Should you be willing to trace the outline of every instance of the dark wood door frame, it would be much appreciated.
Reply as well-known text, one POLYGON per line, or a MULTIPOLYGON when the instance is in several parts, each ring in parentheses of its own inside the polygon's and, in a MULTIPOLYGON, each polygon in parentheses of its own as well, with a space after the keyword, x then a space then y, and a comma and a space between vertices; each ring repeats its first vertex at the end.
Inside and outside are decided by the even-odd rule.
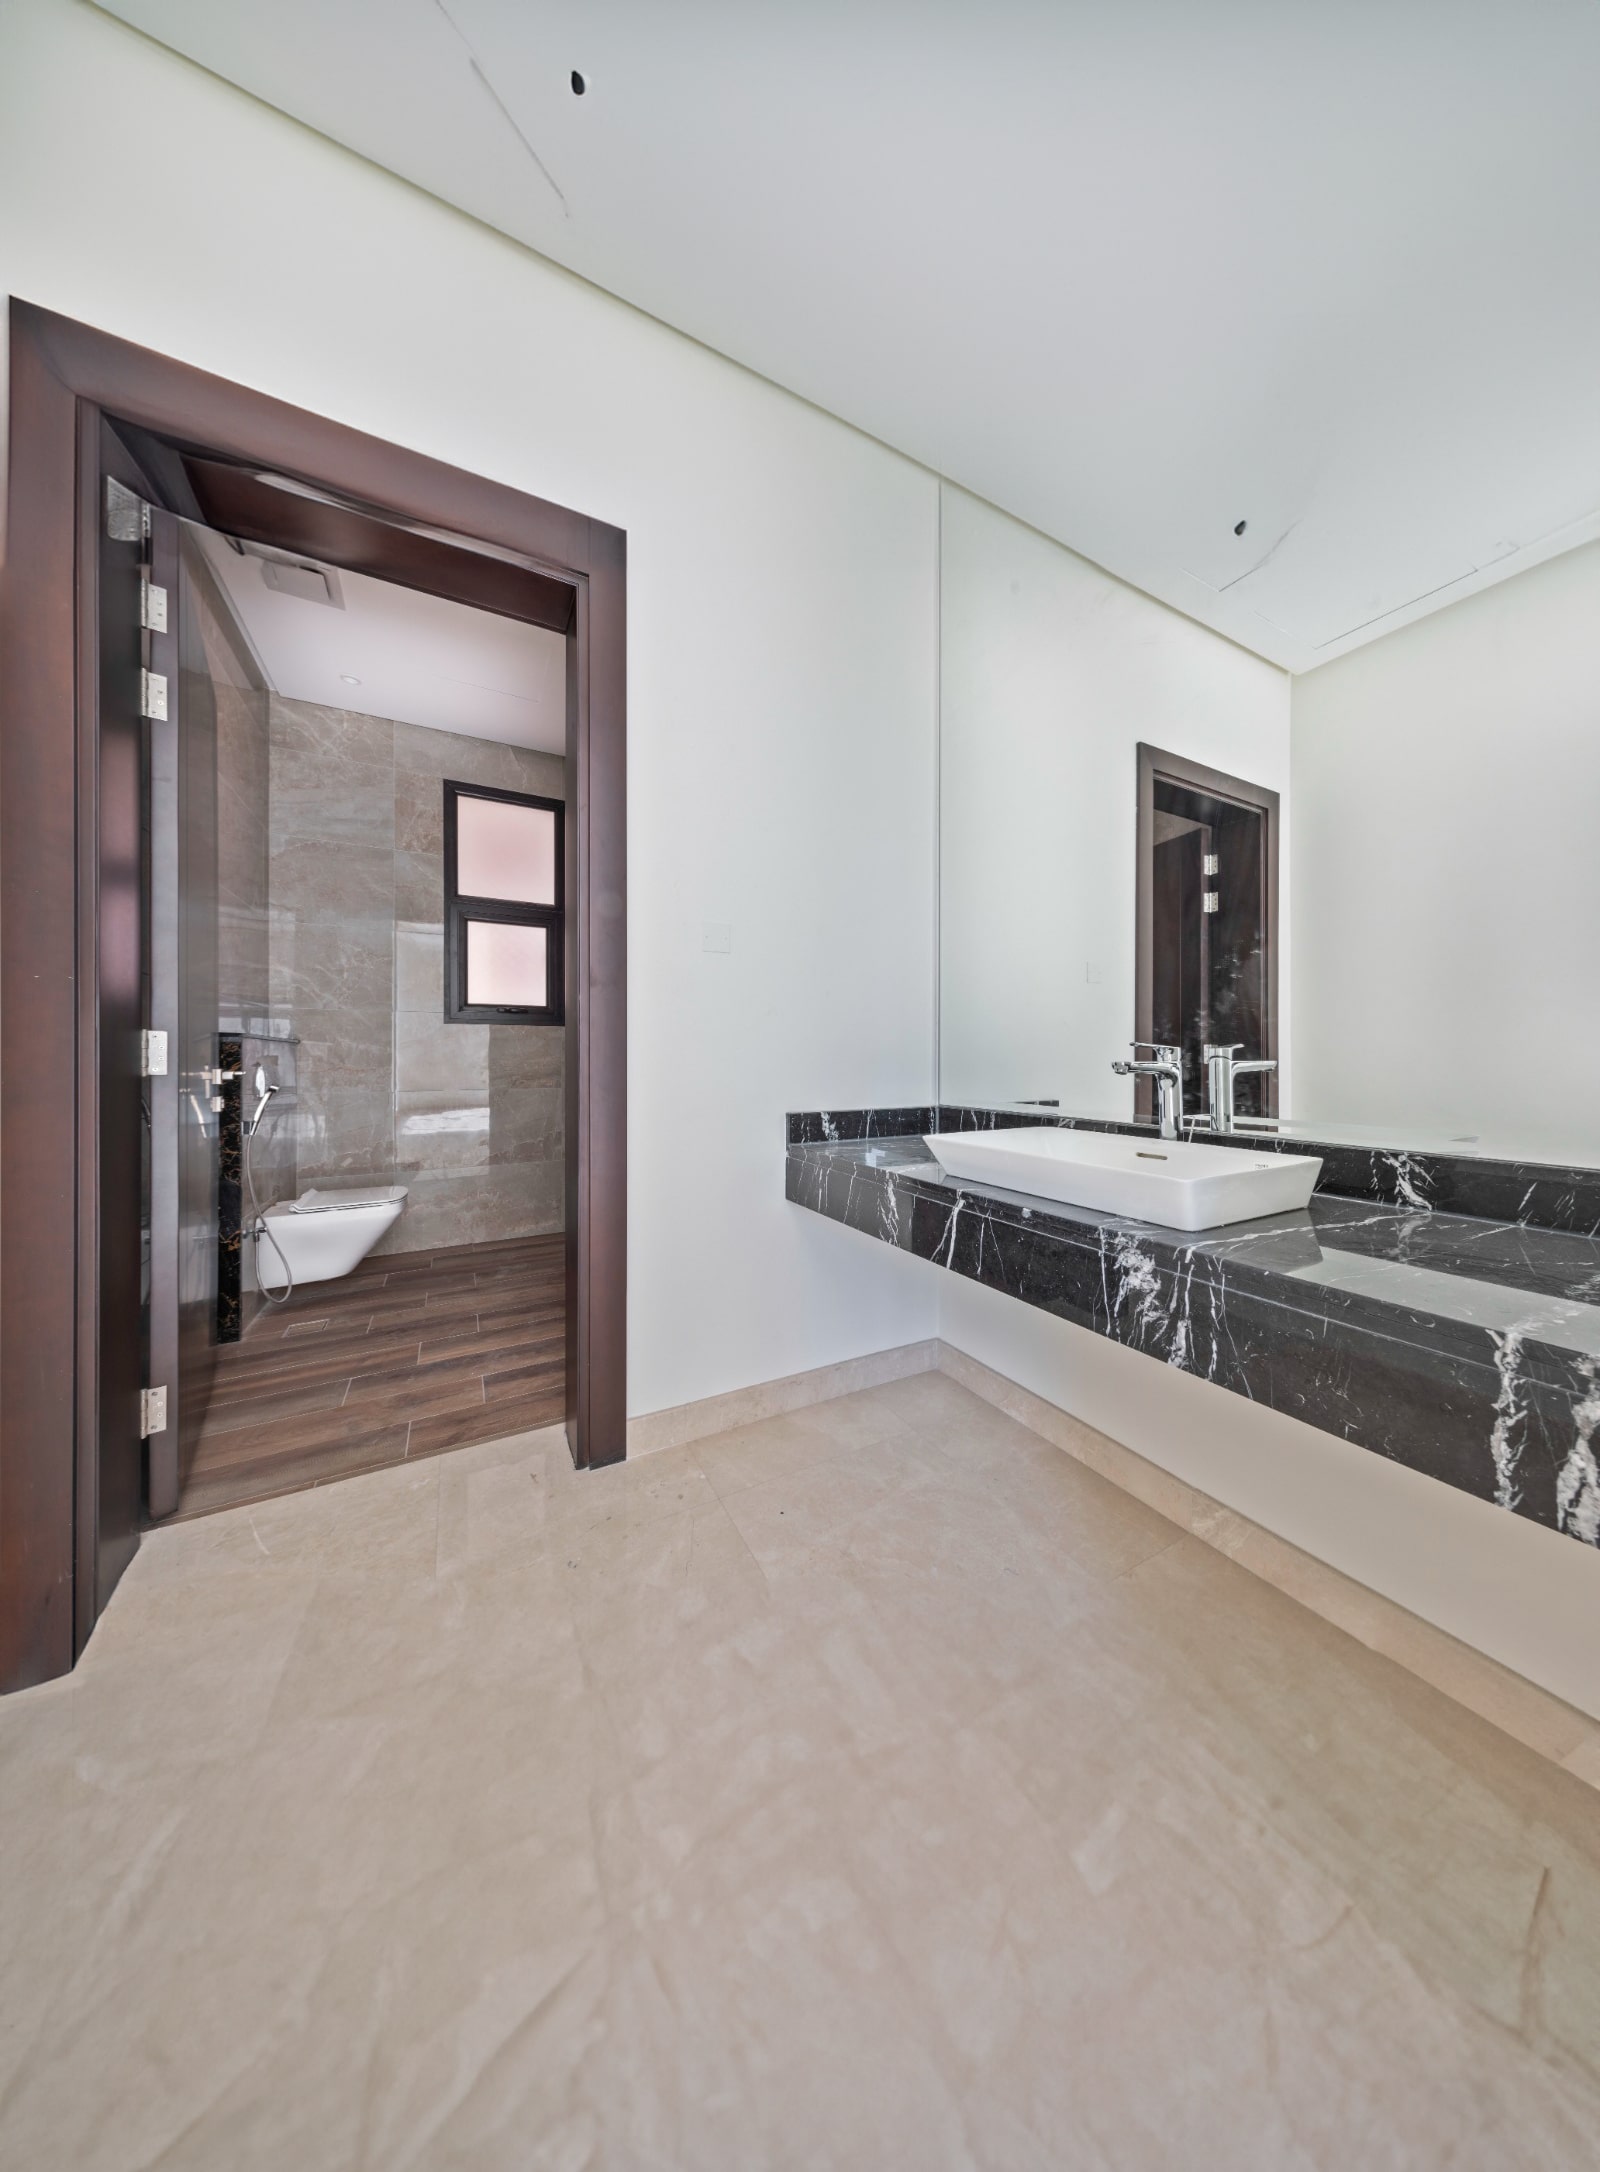
MULTIPOLYGON (((1152 1035, 1154 983, 1154 916, 1153 871, 1155 789, 1161 780, 1260 812, 1264 822, 1261 923, 1266 935, 1263 963, 1263 1047, 1246 1054, 1278 1059, 1279 881, 1279 793, 1142 742, 1137 747, 1135 1039, 1148 1042, 1152 1035)), ((1153 1116, 1150 1081, 1136 1081, 1136 1114, 1147 1121, 1153 1116)), ((1263 1108, 1277 1109, 1277 1073, 1266 1075, 1263 1108)))
POLYGON ((75 1565, 93 1509, 77 1474, 95 1423, 95 1356, 83 1316, 98 1264, 86 1235, 94 1190, 97 988, 92 939, 98 697, 96 652, 100 418, 127 426, 173 510, 202 516, 142 453, 176 446, 206 461, 286 479, 300 491, 248 490, 258 531, 273 524, 268 495, 283 497, 284 548, 313 526, 325 541, 357 526, 366 569, 418 587, 449 581, 460 599, 549 625, 560 616, 567 639, 567 1129, 568 1437, 579 1464, 616 1462, 626 1451, 626 537, 620 529, 300 409, 15 299, 11 305, 8 556, 0 584, 0 1376, 0 1689, 22 1686, 68 1671, 87 1631, 75 1614, 75 1565), (441 573, 427 542, 442 544, 449 562, 441 573))

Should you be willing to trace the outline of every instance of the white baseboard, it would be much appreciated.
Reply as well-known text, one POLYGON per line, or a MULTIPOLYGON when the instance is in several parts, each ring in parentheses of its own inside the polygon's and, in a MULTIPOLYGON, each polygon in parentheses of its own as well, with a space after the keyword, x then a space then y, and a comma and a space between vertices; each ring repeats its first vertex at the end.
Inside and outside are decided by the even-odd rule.
POLYGON ((931 1338, 654 1412, 627 1421, 627 1455, 629 1459, 674 1447, 920 1372, 939 1369, 941 1344, 931 1338))

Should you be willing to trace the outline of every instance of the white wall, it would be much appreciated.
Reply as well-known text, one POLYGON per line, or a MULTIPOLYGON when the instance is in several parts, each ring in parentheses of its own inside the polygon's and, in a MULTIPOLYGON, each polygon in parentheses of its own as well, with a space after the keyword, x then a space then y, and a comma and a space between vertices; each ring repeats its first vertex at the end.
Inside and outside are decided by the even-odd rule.
MULTIPOLYGON (((920 470, 146 44, 75 0, 8 0, 0 20, 0 287, 627 528, 630 548, 631 1410, 639 1413, 906 1341, 945 1336, 1271 1526, 1537 1676, 1560 1574, 1528 1599, 1524 1565, 1547 1536, 1349 1449, 785 1207, 778 1122, 785 1107, 906 1101, 931 1091, 937 486, 920 470), (701 949, 706 920, 732 924, 729 953, 701 949)), ((1087 1105, 1132 1021, 1132 744, 1142 736, 1283 789, 1289 779, 1282 675, 953 490, 945 502, 946 722, 965 749, 945 763, 945 931, 953 961, 1016 910, 1000 884, 1028 875, 1035 941, 991 949, 1007 1023, 1037 1009, 1045 1027, 1007 1052, 1004 1078, 966 1077, 960 1091, 1055 1091, 1087 1105), (957 808, 1006 818, 1003 851, 968 867, 950 833, 957 808)), ((972 1035, 947 1049, 948 1086, 978 1059, 972 1035)), ((950 994, 975 995, 969 961, 950 994)))
POLYGON ((1600 1156, 1600 946, 1596 939, 1596 849, 1600 828, 1600 544, 1590 544, 1439 612, 1293 682, 1295 1115, 1383 1125, 1404 1134, 1478 1134, 1486 1146, 1555 1158, 1600 1156))
MULTIPOLYGON (((1132 1082, 1115 1081, 1108 1068, 1134 1035, 1136 746, 1142 740, 1288 794, 1290 683, 1285 673, 1124 584, 984 502, 946 485, 942 507, 942 595, 940 961, 941 1094, 980 1101, 1055 1096, 1077 1113, 1132 1114, 1132 1082)), ((1288 1048, 1289 930, 1286 910, 1280 934, 1280 1055, 1288 1048)), ((1286 803, 1281 814, 1281 882, 1286 909, 1291 826, 1286 803)))
POLYGON ((9 0, 0 14, 0 288, 627 529, 630 561, 630 1410, 643 1412, 931 1334, 934 1292, 903 1263, 784 1205, 780 1123, 785 1107, 904 1101, 931 1091, 933 751, 936 692, 936 484, 924 471, 318 138, 73 0, 9 0), (705 920, 732 923, 727 955, 701 949, 705 920))
POLYGON ((943 1339, 1238 1512, 1582 1709, 1600 1718, 1600 1584, 1593 1550, 1352 1444, 963 1279, 944 1274, 940 1291, 940 1332, 943 1339))

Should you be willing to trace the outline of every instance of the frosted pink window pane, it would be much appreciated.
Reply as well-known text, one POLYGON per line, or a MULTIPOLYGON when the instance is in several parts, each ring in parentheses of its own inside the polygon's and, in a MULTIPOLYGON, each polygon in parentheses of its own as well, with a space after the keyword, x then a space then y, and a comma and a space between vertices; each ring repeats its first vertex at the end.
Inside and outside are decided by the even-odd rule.
POLYGON ((466 1003, 476 1005, 544 1008, 548 1003, 547 930, 543 927, 469 920, 466 929, 466 1003))
POLYGON ((555 894, 555 815, 550 811, 461 794, 457 796, 457 889, 462 895, 548 905, 560 903, 555 894))

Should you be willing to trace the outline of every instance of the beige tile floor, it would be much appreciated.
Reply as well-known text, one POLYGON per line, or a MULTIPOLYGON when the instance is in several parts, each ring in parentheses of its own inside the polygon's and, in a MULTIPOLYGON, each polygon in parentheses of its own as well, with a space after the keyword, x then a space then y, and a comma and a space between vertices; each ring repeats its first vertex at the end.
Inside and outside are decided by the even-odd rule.
POLYGON ((940 1375, 926 1374, 580 1479, 548 1432, 165 1530, 146 1543, 75 1678, 0 1705, 5 1844, 0 1896, 0 2160, 33 2172, 401 2168, 916 2168, 1187 2168, 1592 2167, 1600 2160, 1600 1823, 1594 1792, 1315 1617, 940 1375))

